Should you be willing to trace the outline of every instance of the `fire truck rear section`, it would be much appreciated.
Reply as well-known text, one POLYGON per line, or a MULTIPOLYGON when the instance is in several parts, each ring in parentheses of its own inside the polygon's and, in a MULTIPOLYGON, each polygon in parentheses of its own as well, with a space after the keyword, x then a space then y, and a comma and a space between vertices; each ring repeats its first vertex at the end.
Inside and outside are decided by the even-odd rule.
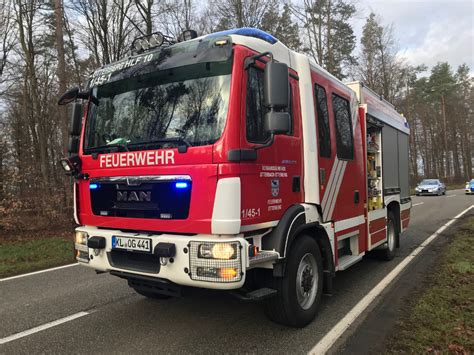
MULTIPOLYGON (((359 82, 344 84, 304 55, 291 51, 274 37, 256 29, 238 29, 192 39, 184 42, 158 46, 99 70, 92 77, 89 91, 70 90, 60 103, 75 101, 71 126, 70 157, 62 161, 65 170, 75 177, 74 187, 76 228, 75 245, 78 262, 101 272, 107 272, 125 279, 140 294, 154 298, 180 296, 186 287, 228 290, 244 300, 262 300, 269 317, 276 322, 297 327, 305 326, 314 319, 323 293, 331 293, 334 274, 358 262, 370 251, 391 260, 410 218, 407 121, 389 103, 359 82), (160 127, 161 140, 135 141, 140 124, 151 111, 155 111, 152 122, 160 127), (161 90, 174 99, 158 105, 159 96, 150 101, 143 100, 161 90), (157 109, 148 102, 153 102, 168 113, 166 124, 157 109), (135 111, 143 118, 127 124, 135 111), (167 110, 170 101, 174 108, 167 110)), ((152 123, 139 132, 157 132, 152 123)))

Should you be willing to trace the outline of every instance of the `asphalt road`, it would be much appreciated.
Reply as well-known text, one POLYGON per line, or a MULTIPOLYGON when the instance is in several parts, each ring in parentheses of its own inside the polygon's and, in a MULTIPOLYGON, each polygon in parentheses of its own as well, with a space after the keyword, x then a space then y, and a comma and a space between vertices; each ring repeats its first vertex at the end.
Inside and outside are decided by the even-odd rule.
MULTIPOLYGON (((274 324, 265 318, 262 308, 257 304, 243 303, 226 294, 206 291, 193 292, 193 297, 158 301, 150 300, 136 294, 125 281, 106 274, 96 275, 94 271, 77 266, 0 282, 0 344, 3 338, 82 312, 88 313, 81 317, 1 345, 0 353, 131 353, 139 351, 149 353, 227 353, 231 352, 288 353, 306 353, 365 295, 407 255, 444 223, 474 203, 474 196, 465 196, 462 190, 455 190, 442 197, 413 197, 413 207, 410 227, 402 236, 400 249, 396 258, 389 262, 368 258, 336 276, 333 297, 325 297, 317 319, 304 329, 294 329, 274 324)), ((349 329, 333 351, 342 352, 352 342, 359 346, 352 353, 362 352, 370 346, 354 340, 354 334, 360 331, 357 327, 371 318, 363 315, 358 323, 349 329)), ((384 301, 392 299, 413 275, 413 270, 409 267, 402 274, 384 293, 378 301, 378 308, 383 310, 384 301)), ((417 258, 436 257, 435 253, 424 251, 417 258)), ((442 234, 438 239, 447 238, 442 234)))

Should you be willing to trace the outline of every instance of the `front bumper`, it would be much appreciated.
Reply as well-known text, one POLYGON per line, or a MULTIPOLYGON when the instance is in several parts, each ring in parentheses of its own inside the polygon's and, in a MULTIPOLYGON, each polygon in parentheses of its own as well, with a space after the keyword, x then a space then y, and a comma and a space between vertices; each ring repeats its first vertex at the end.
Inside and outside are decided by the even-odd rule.
POLYGON ((110 229, 100 229, 95 227, 84 226, 76 228, 76 231, 86 232, 90 237, 103 237, 106 241, 105 249, 89 249, 89 263, 78 260, 81 264, 94 269, 98 271, 105 272, 115 271, 124 273, 144 276, 169 281, 179 285, 204 288, 217 289, 234 289, 241 288, 245 282, 246 270, 249 265, 248 250, 248 243, 244 238, 239 235, 235 236, 207 235, 200 234, 189 236, 183 235, 159 234, 133 233, 110 229), (209 281, 193 280, 190 275, 190 270, 192 269, 191 252, 189 246, 193 242, 239 242, 242 247, 239 252, 241 276, 238 281, 232 282, 213 282, 209 281), (147 238, 151 239, 152 247, 153 251, 158 243, 171 243, 175 245, 176 253, 173 258, 173 262, 167 261, 166 265, 159 265, 160 259, 150 254, 142 254, 136 253, 128 254, 133 256, 134 262, 121 263, 117 264, 112 256, 112 237, 117 235, 125 237, 147 238))
POLYGON ((416 191, 416 195, 438 195, 443 191, 437 190, 433 191, 416 191))
POLYGON ((474 194, 474 189, 465 189, 465 194, 474 194))

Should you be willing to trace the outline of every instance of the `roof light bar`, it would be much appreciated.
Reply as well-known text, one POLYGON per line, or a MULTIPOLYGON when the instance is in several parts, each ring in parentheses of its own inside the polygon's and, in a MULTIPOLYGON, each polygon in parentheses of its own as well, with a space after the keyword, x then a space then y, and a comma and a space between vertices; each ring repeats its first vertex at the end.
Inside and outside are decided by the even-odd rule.
POLYGON ((244 28, 240 28, 223 31, 215 33, 214 33, 210 36, 218 36, 235 35, 239 35, 257 38, 265 41, 272 44, 276 43, 278 40, 273 36, 261 30, 253 28, 249 28, 245 27, 244 28))
POLYGON ((149 35, 139 37, 135 38, 133 42, 132 43, 132 48, 138 53, 140 53, 150 49, 162 46, 165 41, 165 36, 160 32, 156 32, 149 35))

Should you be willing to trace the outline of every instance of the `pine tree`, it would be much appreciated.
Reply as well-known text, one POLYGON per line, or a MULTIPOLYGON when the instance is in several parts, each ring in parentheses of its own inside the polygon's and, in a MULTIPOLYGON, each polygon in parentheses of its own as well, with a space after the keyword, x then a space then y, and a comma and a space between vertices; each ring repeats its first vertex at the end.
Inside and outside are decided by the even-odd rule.
POLYGON ((292 8, 301 22, 306 33, 306 50, 320 65, 331 73, 340 78, 345 78, 344 68, 353 64, 355 60, 352 54, 355 47, 355 36, 350 21, 356 10, 355 6, 348 0, 306 0, 303 6, 295 6, 292 8))
POLYGON ((301 48, 301 42, 299 36, 299 25, 292 20, 292 14, 290 6, 288 4, 284 4, 283 7, 282 12, 278 19, 277 25, 274 33, 275 37, 279 39, 283 43, 291 49, 297 51, 301 48))

